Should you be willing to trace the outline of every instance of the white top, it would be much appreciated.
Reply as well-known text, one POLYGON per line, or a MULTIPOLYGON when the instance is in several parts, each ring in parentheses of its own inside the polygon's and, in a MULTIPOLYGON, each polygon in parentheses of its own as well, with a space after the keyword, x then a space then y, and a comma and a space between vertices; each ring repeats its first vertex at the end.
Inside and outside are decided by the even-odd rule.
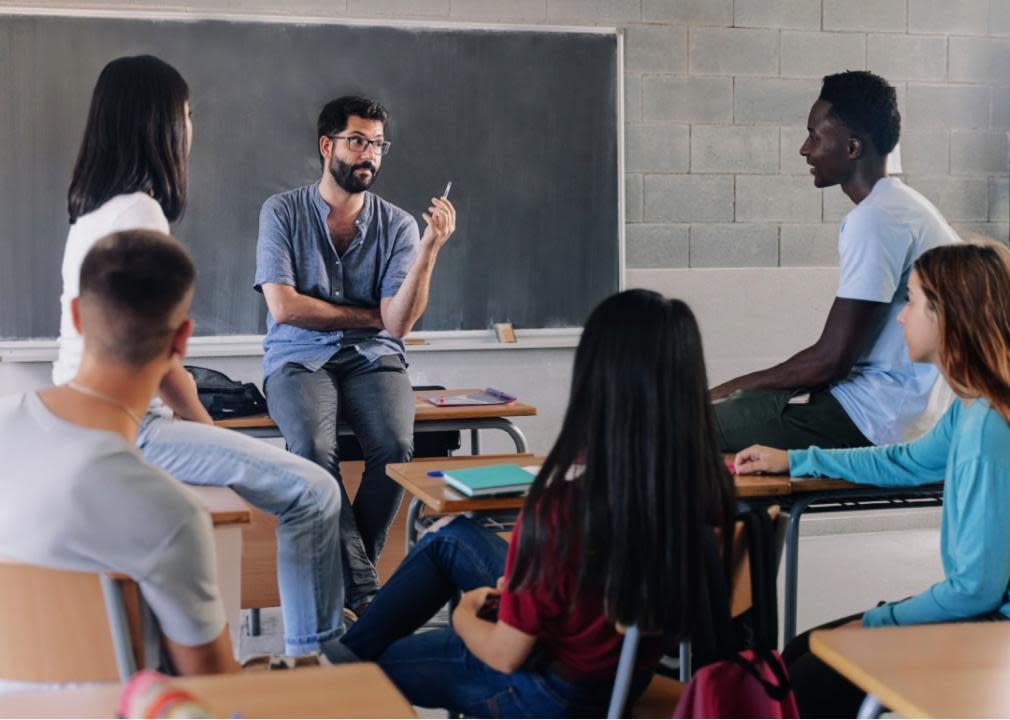
MULTIPOLYGON (((79 217, 69 229, 62 266, 62 281, 60 334, 58 341, 58 355, 52 370, 53 384, 65 384, 76 375, 83 357, 83 339, 73 326, 70 308, 71 300, 79 295, 80 269, 86 254, 97 241, 110 233, 133 229, 142 229, 169 233, 169 224, 160 205, 150 196, 142 192, 114 196, 96 210, 79 217)), ((161 414, 170 414, 157 396, 152 400, 149 410, 161 414)))
POLYGON ((907 301, 907 285, 914 261, 925 251, 941 245, 959 242, 959 236, 926 198, 897 179, 888 177, 877 181, 869 195, 845 216, 842 222, 839 241, 840 275, 837 297, 886 303, 874 316, 868 342, 858 357, 848 377, 832 386, 831 391, 858 429, 876 446, 908 440, 914 429, 932 426, 945 408, 930 408, 937 416, 924 418, 931 392, 938 380, 939 373, 933 365, 911 362, 897 316, 907 301))
POLYGON ((165 633, 172 641, 189 646, 202 645, 218 637, 225 626, 225 616, 216 585, 214 547, 210 517, 192 492, 163 471, 146 463, 137 450, 116 433, 84 428, 54 416, 34 392, 0 398, 0 452, 5 470, 0 475, 0 555, 34 565, 80 571, 115 571, 135 579, 165 633))

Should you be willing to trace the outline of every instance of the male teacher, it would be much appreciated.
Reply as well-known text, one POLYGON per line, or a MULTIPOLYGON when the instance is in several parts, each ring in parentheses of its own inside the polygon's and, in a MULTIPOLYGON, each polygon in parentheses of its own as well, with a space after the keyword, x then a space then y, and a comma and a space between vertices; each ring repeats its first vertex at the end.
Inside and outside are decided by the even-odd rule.
POLYGON ((889 444, 906 439, 915 424, 919 426, 938 373, 932 365, 911 363, 896 318, 906 300, 907 282, 914 262, 924 251, 959 239, 929 200, 886 173, 886 158, 899 140, 900 120, 894 87, 871 72, 853 71, 824 77, 821 93, 808 115, 808 136, 799 151, 807 160, 816 188, 838 185, 856 206, 842 220, 839 239, 840 283, 818 342, 776 366, 736 378, 712 389, 718 429, 723 450, 735 452, 756 443, 784 449, 797 449, 815 445, 831 448, 889 444))
POLYGON ((420 239, 417 222, 403 210, 368 192, 392 143, 384 136, 388 113, 379 103, 363 97, 342 97, 328 103, 319 114, 317 138, 323 173, 319 181, 269 198, 261 208, 255 286, 264 295, 268 309, 264 370, 268 408, 292 452, 317 462, 335 477, 342 491, 340 530, 347 609, 357 615, 365 610, 379 587, 375 565, 403 490, 385 475, 385 465, 412 459, 414 404, 402 340, 426 309, 431 276, 439 250, 455 230, 455 208, 444 198, 433 198, 424 219, 428 225, 420 239), (353 506, 340 479, 337 436, 339 419, 351 426, 362 448, 366 467, 353 506))

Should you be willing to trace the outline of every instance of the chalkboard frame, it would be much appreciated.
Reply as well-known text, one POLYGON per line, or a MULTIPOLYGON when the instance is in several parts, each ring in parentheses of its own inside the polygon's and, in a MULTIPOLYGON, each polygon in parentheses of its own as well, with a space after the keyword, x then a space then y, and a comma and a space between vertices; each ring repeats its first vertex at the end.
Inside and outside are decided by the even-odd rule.
MULTIPOLYGON (((23 8, 0 8, 0 22, 7 16, 24 17, 92 18, 98 19, 160 21, 183 23, 195 23, 205 21, 292 25, 308 25, 386 28, 457 32, 477 31, 488 33, 522 32, 540 35, 548 34, 605 35, 614 38, 614 98, 616 161, 614 170, 616 191, 616 262, 614 285, 609 291, 622 290, 625 285, 625 165, 624 142, 625 123, 624 110, 624 34, 620 29, 613 27, 507 24, 488 24, 468 22, 412 21, 385 19, 359 19, 306 16, 129 10, 23 8)), ((435 328, 427 332, 422 328, 418 335, 448 338, 458 334, 461 338, 476 336, 473 328, 450 330, 435 328)), ((195 341, 234 337, 247 343, 251 336, 247 329, 221 333, 199 334, 195 341)), ((577 324, 526 327, 538 334, 577 326, 577 324)), ((0 331, 0 346, 9 347, 19 344, 20 337, 8 335, 0 331)), ((24 338, 34 346, 45 342, 49 335, 36 335, 24 338)), ((376 191, 383 195, 381 186, 376 191)))

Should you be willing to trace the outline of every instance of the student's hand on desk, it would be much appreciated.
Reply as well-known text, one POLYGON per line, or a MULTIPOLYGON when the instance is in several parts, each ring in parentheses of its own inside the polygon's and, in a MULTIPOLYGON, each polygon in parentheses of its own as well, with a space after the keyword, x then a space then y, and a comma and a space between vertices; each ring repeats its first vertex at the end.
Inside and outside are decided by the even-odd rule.
POLYGON ((737 475, 744 475, 761 473, 772 474, 783 474, 788 473, 789 469, 788 453, 785 451, 759 445, 754 445, 738 453, 734 459, 735 471, 737 475))
POLYGON ((456 211, 451 202, 444 198, 432 198, 432 204, 422 216, 427 225, 421 240, 421 245, 437 251, 442 247, 455 230, 456 218, 456 211))

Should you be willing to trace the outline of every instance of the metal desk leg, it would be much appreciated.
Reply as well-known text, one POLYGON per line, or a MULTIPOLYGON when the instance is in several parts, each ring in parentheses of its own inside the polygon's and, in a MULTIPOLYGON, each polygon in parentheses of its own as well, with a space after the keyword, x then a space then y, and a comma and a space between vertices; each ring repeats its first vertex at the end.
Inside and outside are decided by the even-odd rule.
POLYGON ((679 681, 683 683, 688 683, 692 675, 692 644, 688 641, 681 641, 678 648, 679 672, 679 681))
POLYGON ((125 682, 137 671, 136 664, 132 649, 131 636, 122 589, 116 581, 101 573, 100 579, 112 641, 120 681, 125 682))
POLYGON ((405 534, 405 553, 409 552, 415 544, 417 539, 417 525, 423 504, 420 499, 416 497, 412 497, 409 503, 407 512, 405 534))
POLYGON ((250 636, 255 637, 259 636, 261 633, 261 625, 260 608, 250 608, 249 623, 249 632, 250 636))
POLYGON ((470 430, 471 446, 471 455, 480 455, 480 448, 479 431, 476 427, 470 430))
POLYGON ((796 636, 797 610, 799 523, 802 515, 813 501, 819 499, 815 494, 796 503, 789 509, 789 518, 786 529, 785 546, 785 563, 783 613, 783 648, 796 636))
POLYGON ((857 718, 864 719, 874 719, 880 717, 883 708, 879 700, 873 694, 867 694, 858 711, 857 718))

